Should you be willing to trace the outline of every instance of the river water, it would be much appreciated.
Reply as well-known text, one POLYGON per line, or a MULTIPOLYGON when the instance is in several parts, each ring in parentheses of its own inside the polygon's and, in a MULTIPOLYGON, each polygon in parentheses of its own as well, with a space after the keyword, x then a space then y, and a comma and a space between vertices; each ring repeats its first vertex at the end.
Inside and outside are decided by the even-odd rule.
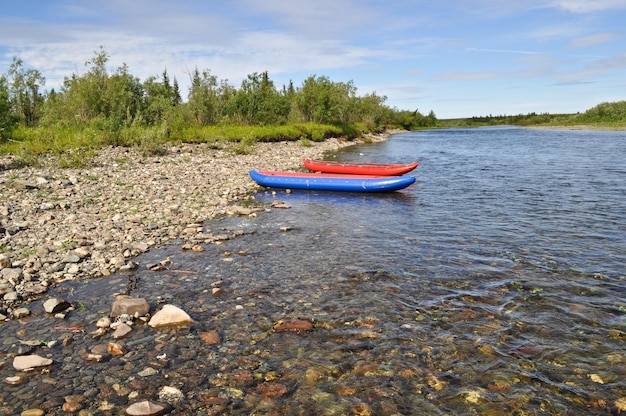
MULTIPOLYGON (((126 342, 132 345, 130 356, 79 369, 71 353, 97 342, 86 334, 64 349, 65 361, 49 374, 65 393, 86 396, 85 408, 95 408, 103 402, 103 385, 120 385, 141 390, 131 398, 114 390, 107 400, 122 407, 142 397, 156 400, 159 387, 174 384, 187 396, 173 407, 181 414, 419 415, 423 414, 540 415, 616 414, 626 409, 626 132, 541 130, 501 127, 420 131, 395 135, 387 142, 348 148, 331 157, 335 160, 404 162, 419 160, 414 186, 392 194, 370 194, 269 190, 254 195, 258 203, 286 202, 291 209, 273 209, 254 218, 228 217, 205 224, 212 232, 238 235, 218 245, 208 245, 202 253, 180 251, 179 247, 164 248, 137 259, 143 265, 170 256, 171 268, 157 273, 141 267, 133 274, 73 284, 62 293, 88 306, 74 316, 90 325, 110 307, 113 294, 122 290, 147 299, 154 305, 171 302, 187 311, 196 322, 191 328, 157 336, 147 326, 137 328, 126 342), (273 332, 276 323, 308 319, 315 329, 301 333, 273 332), (198 338, 199 331, 217 330, 223 342, 209 347, 198 338), (158 367, 158 374, 139 386, 132 382, 146 366, 158 367), (227 296, 212 298, 210 283, 223 280, 227 296), (168 363, 160 368, 153 358, 168 350, 168 363)), ((22 384, 19 405, 46 401, 22 384)), ((41 379, 28 384, 36 389, 41 379)), ((10 369, 0 367, 3 378, 10 369)))

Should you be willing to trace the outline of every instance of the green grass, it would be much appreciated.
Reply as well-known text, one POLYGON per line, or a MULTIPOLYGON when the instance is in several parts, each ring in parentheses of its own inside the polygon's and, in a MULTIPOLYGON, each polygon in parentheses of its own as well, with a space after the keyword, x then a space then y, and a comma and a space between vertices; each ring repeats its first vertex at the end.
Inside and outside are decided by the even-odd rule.
POLYGON ((157 156, 165 154, 169 146, 181 143, 205 143, 216 149, 229 150, 236 154, 249 154, 254 153, 256 142, 300 141, 303 146, 310 146, 312 142, 320 142, 332 137, 343 137, 349 139, 360 137, 362 129, 348 125, 332 125, 309 123, 297 123, 271 126, 224 125, 186 127, 173 132, 163 126, 150 127, 142 126, 125 127, 115 132, 107 132, 94 125, 78 127, 38 127, 32 128, 20 127, 14 132, 12 140, 0 143, 0 155, 10 154, 15 156, 12 167, 31 166, 38 166, 41 157, 51 156, 60 168, 82 168, 90 166, 96 156, 97 150, 109 146, 135 147, 145 156, 157 156))

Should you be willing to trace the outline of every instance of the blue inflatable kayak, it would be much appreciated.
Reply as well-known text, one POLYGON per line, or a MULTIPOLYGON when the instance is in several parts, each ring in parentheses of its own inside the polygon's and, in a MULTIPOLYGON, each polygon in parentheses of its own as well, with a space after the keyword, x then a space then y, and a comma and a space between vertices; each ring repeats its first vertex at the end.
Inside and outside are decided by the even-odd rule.
POLYGON ((290 172, 268 171, 260 171, 252 170, 248 173, 252 179, 260 185, 267 187, 310 190, 333 191, 356 192, 390 192, 402 189, 407 187, 415 182, 415 177, 409 176, 386 176, 364 175, 338 174, 310 173, 290 172))

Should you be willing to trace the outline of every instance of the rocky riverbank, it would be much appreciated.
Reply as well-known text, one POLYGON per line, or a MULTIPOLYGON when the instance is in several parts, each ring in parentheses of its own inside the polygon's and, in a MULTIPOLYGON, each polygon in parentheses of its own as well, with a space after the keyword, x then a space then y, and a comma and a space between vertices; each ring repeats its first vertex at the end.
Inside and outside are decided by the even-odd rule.
MULTIPOLYGON (((40 166, 13 169, 11 156, 0 157, 0 320, 11 319, 22 305, 43 296, 51 286, 61 281, 99 277, 135 267, 132 258, 155 247, 176 242, 191 248, 218 240, 220 236, 204 233, 198 224, 221 215, 250 213, 243 206, 249 204, 250 194, 259 187, 248 176, 249 169, 289 170, 302 169, 301 157, 320 158, 325 153, 363 142, 332 139, 305 147, 299 142, 257 143, 252 154, 236 154, 230 149, 217 149, 204 144, 172 146, 165 155, 145 157, 138 149, 113 147, 99 151, 90 167, 81 169, 60 169, 52 158, 41 158, 40 166)), ((383 141, 389 136, 385 134, 367 138, 368 141, 383 141)))

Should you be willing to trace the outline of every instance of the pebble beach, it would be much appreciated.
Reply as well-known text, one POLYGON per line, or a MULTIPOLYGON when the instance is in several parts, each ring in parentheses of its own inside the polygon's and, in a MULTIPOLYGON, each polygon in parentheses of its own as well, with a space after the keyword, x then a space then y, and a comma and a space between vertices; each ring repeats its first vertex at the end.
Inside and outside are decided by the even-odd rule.
MULTIPOLYGON (((173 146, 162 156, 143 156, 137 149, 114 147, 100 150, 88 169, 59 169, 51 158, 41 157, 39 167, 10 168, 12 160, 9 155, 0 158, 0 320, 9 319, 20 305, 44 294, 48 287, 59 281, 107 276, 133 267, 132 259, 156 246, 177 242, 182 244, 212 242, 217 236, 193 233, 197 225, 218 216, 242 212, 242 205, 259 186, 249 178, 249 169, 282 170, 302 170, 302 157, 321 158, 326 153, 364 142, 330 139, 305 146, 298 142, 258 143, 250 154, 237 154, 227 149, 217 149, 204 144, 173 146)), ((387 135, 367 137, 368 142, 386 140, 387 135)))
MULTIPOLYGON (((89 364, 121 356, 130 359, 123 372, 132 381, 134 371, 159 371, 153 368, 137 369, 130 365, 144 341, 140 335, 134 352, 123 341, 136 320, 146 328, 188 325, 192 320, 186 312, 171 305, 150 317, 150 305, 143 299, 121 298, 113 304, 111 312, 91 311, 96 318, 85 326, 63 321, 76 308, 88 309, 89 305, 76 305, 48 294, 52 289, 63 282, 108 277, 120 272, 130 272, 138 266, 133 259, 152 250, 175 244, 184 250, 201 251, 204 245, 220 242, 223 237, 206 230, 201 224, 217 217, 230 215, 253 216, 263 208, 255 205, 252 193, 261 188, 247 175, 250 169, 283 170, 303 170, 302 157, 318 158, 344 147, 386 140, 388 133, 357 140, 331 139, 304 145, 300 142, 257 143, 249 154, 237 154, 230 149, 200 144, 172 146, 161 156, 145 156, 138 149, 115 147, 100 150, 88 168, 61 170, 53 158, 41 157, 38 166, 14 168, 12 156, 0 157, 0 367, 3 373, 0 415, 113 414, 151 415, 162 414, 188 414, 189 409, 181 411, 174 405, 182 393, 172 386, 150 393, 150 385, 138 385, 128 392, 109 391, 109 381, 102 382, 99 388, 83 391, 83 378, 95 379, 89 364), (76 374, 64 378, 64 389, 50 373, 76 374), (54 342, 42 341, 51 331, 60 335, 54 342), (126 397, 120 404, 110 400, 121 395, 126 397), (76 358, 86 367, 68 364, 76 358), (60 370, 53 370, 62 361, 69 362, 60 370), (143 396, 162 400, 141 400, 143 396), (40 396, 42 387, 50 392, 40 396)), ((309 331, 311 322, 280 322, 275 331, 309 331)), ((221 398, 210 396, 202 405, 219 413, 228 407, 221 398)), ((209 345, 222 342, 216 331, 199 332, 199 342, 209 345)), ((264 395, 268 397, 283 396, 283 384, 269 384, 264 395)), ((221 283, 213 282, 213 296, 221 296, 221 283)), ((178 357, 185 362, 194 363, 191 357, 178 357)), ((160 363, 159 357, 144 357, 160 363)), ((208 409, 198 414, 214 414, 208 409)), ((179 371, 189 371, 184 364, 179 371)))

